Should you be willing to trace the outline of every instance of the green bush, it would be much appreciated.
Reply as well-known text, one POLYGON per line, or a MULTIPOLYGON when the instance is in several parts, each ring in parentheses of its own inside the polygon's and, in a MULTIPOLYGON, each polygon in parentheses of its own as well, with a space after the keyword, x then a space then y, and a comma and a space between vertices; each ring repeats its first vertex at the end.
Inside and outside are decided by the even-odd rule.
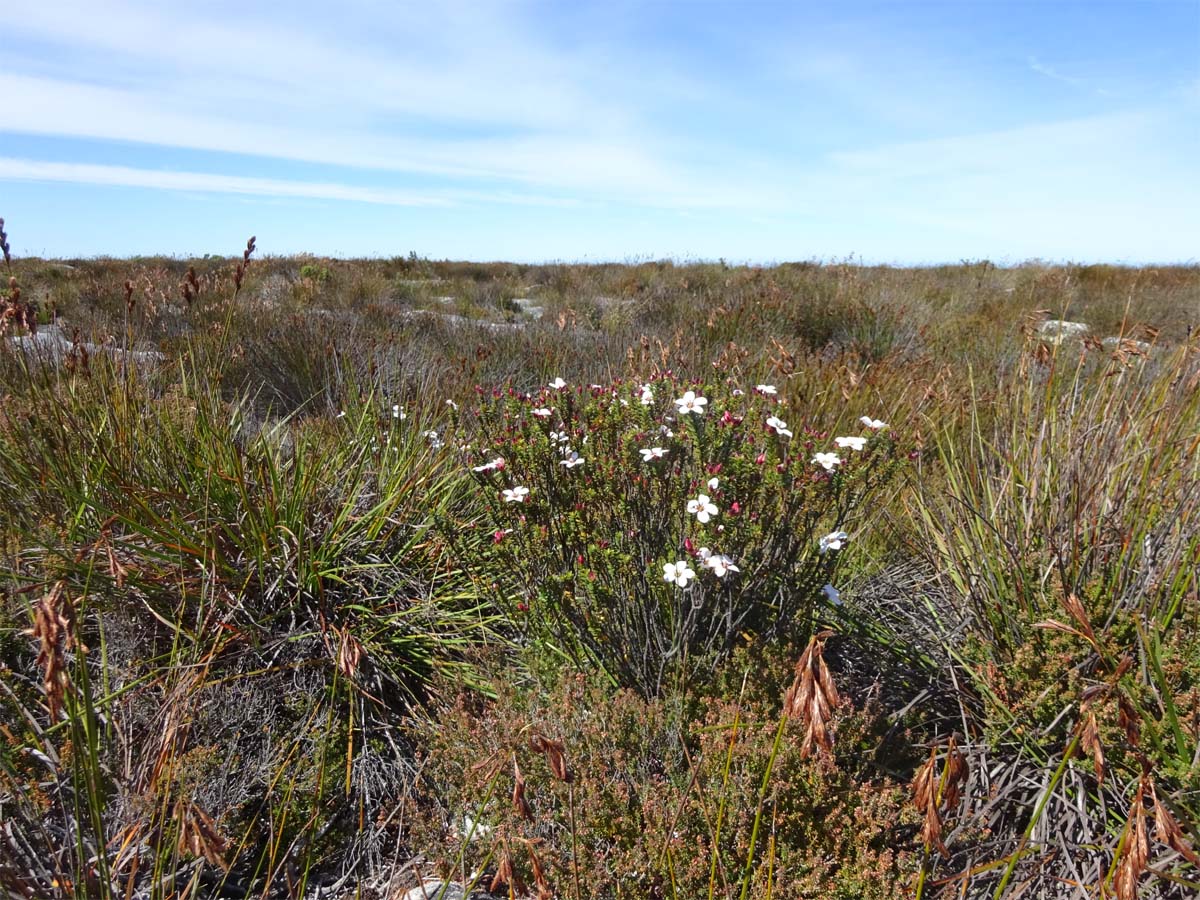
POLYGON ((765 640, 806 627, 836 564, 841 541, 826 549, 819 537, 846 529, 897 470, 899 450, 888 429, 851 436, 861 450, 842 449, 828 470, 814 462, 818 453, 836 449, 830 436, 790 414, 771 391, 740 390, 725 382, 687 383, 666 373, 648 382, 572 387, 554 383, 534 394, 494 393, 480 412, 481 439, 489 444, 471 456, 493 541, 474 544, 464 563, 498 593, 530 640, 561 653, 576 664, 596 663, 614 682, 649 695, 708 670, 740 642, 765 640))

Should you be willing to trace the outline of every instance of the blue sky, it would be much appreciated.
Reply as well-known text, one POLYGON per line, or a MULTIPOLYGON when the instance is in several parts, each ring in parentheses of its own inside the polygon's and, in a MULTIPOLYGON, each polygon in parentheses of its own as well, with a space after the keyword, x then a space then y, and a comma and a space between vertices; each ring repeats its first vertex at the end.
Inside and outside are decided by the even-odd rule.
POLYGON ((15 254, 54 256, 235 253, 253 232, 263 252, 524 260, 716 259, 762 262, 855 257, 872 262, 925 263, 965 259, 1171 262, 1200 260, 1200 0, 1125 2, 646 2, 260 2, 116 0, 10 0, 0 12, 0 206, 15 254))

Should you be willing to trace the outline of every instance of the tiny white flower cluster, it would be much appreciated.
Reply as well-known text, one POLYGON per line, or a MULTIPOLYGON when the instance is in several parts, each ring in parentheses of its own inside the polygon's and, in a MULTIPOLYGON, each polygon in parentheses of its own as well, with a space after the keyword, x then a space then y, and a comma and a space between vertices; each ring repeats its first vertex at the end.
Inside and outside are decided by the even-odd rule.
POLYGON ((473 467, 472 471, 479 473, 487 472, 497 470, 504 468, 505 462, 504 457, 497 457, 497 458, 488 463, 478 466, 473 467))
POLYGON ((849 535, 844 531, 836 531, 823 536, 819 541, 819 553, 824 554, 831 550, 836 551, 840 550, 849 539, 849 535))
MULTIPOLYGON (((828 472, 833 472, 837 466, 842 464, 842 460, 835 452, 817 452, 810 462, 821 467, 828 472)), ((836 446, 841 449, 847 449, 857 452, 864 450, 868 441, 867 437, 857 436, 837 436, 834 440, 836 446)), ((868 416, 862 416, 859 420, 862 425, 870 430, 877 431, 888 428, 888 424, 868 416)))
POLYGON ((739 572, 740 568, 736 566, 731 558, 723 554, 714 553, 706 547, 701 547, 697 552, 703 566, 711 570, 719 579, 731 572, 739 572))
POLYGON ((766 424, 769 430, 778 435, 785 437, 793 437, 793 432, 789 430, 785 421, 775 416, 771 416, 766 420, 766 424))

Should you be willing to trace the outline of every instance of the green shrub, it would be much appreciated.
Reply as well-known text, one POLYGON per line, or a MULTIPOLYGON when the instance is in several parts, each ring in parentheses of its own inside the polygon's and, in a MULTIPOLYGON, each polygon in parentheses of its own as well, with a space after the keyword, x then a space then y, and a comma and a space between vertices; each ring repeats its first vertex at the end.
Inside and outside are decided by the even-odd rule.
POLYGON ((839 450, 841 462, 826 469, 814 462, 817 453, 835 449, 832 438, 778 404, 772 391, 739 390, 726 383, 686 383, 666 373, 643 385, 622 382, 584 387, 550 385, 531 395, 497 392, 485 402, 479 418, 484 447, 471 456, 493 540, 473 545, 483 556, 464 559, 489 588, 494 585, 514 620, 523 626, 529 639, 563 654, 577 664, 596 663, 614 682, 650 695, 705 671, 742 641, 766 640, 806 625, 836 564, 840 542, 826 552, 818 538, 850 526, 897 469, 899 452, 890 431, 862 431, 861 450, 839 450), (694 411, 683 411, 687 399, 696 397, 694 411))

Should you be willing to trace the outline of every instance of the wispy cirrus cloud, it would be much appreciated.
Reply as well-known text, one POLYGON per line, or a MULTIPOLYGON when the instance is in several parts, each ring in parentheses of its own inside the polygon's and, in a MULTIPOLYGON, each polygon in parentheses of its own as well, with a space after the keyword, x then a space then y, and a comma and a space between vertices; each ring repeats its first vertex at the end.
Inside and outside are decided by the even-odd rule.
POLYGON ((348 201, 381 205, 417 207, 450 205, 450 199, 422 193, 310 181, 297 181, 207 173, 149 170, 123 166, 54 162, 0 157, 0 179, 143 188, 159 190, 348 201))

